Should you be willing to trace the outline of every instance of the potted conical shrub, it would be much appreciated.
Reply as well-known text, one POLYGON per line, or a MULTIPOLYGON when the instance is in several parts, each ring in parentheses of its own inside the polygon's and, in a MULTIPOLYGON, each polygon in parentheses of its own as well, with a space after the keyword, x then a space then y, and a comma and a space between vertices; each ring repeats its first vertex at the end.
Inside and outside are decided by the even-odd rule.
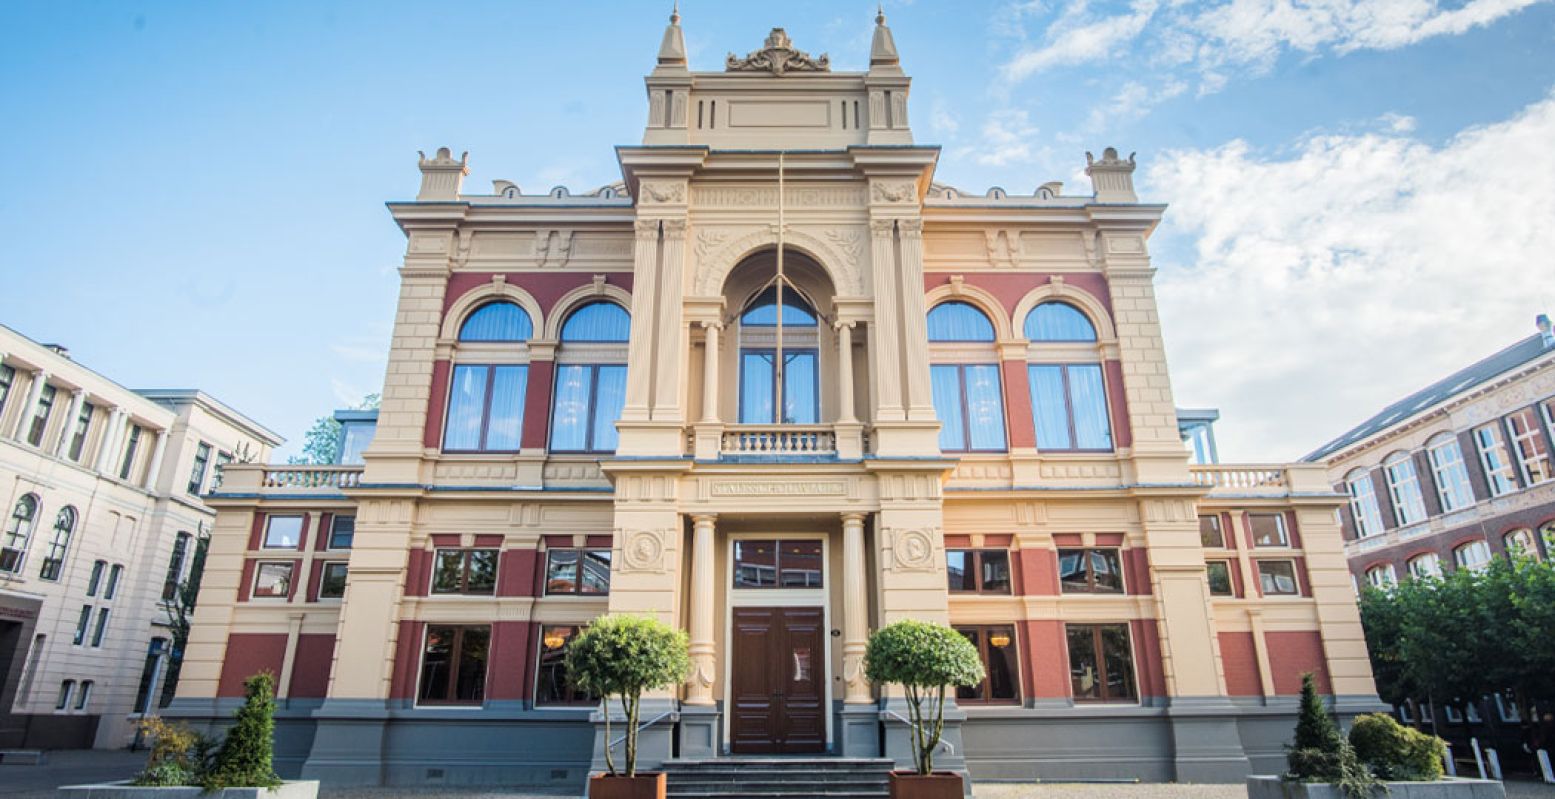
POLYGON ((665 799, 666 781, 663 772, 641 773, 636 772, 638 726, 642 693, 684 682, 691 669, 687 634, 649 616, 607 615, 596 619, 570 643, 565 661, 569 678, 575 687, 601 699, 604 719, 606 773, 590 776, 588 794, 591 799, 665 799), (626 721, 625 746, 622 767, 618 769, 612 749, 610 699, 617 698, 626 721))
POLYGON ((903 686, 911 724, 909 732, 915 769, 911 771, 893 771, 890 775, 890 794, 893 799, 961 799, 964 790, 961 774, 945 771, 935 772, 933 766, 934 755, 943 735, 947 688, 951 686, 971 686, 980 683, 985 673, 976 648, 962 635, 948 626, 915 620, 902 620, 876 631, 869 639, 865 657, 865 675, 871 682, 881 685, 894 683, 903 686))

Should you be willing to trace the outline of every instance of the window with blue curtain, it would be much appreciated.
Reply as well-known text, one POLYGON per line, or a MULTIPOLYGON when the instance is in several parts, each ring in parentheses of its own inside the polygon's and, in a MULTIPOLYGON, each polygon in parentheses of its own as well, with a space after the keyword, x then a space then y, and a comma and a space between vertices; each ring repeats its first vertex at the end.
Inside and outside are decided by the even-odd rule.
POLYGON ((520 342, 529 340, 533 333, 532 320, 524 310, 512 302, 498 301, 481 306, 466 318, 459 331, 458 340, 465 342, 520 342))
POLYGON ((927 315, 928 340, 932 342, 995 342, 994 326, 981 310, 966 302, 950 301, 935 306, 927 315))
POLYGON ((617 343, 629 341, 630 317, 626 310, 613 302, 597 301, 582 306, 570 314, 561 330, 561 342, 598 342, 617 343))
POLYGON ((816 424, 819 419, 818 374, 817 352, 813 349, 784 349, 783 389, 783 419, 774 419, 774 409, 777 403, 776 380, 776 351, 772 349, 745 348, 741 354, 740 422, 748 424, 816 424))
POLYGON ((504 366, 484 365, 455 365, 450 386, 443 447, 444 451, 516 451, 520 449, 528 367, 521 365, 504 366))
MULTIPOLYGON (((802 296, 795 290, 785 285, 783 295, 783 306, 782 323, 783 327, 813 327, 818 323, 814 312, 802 296)), ((776 298, 776 287, 765 289, 754 301, 740 318, 742 326, 773 327, 777 324, 776 298)))
POLYGON ((1084 450, 1103 451, 1113 449, 1102 368, 1099 364, 1081 364, 1059 365, 1034 364, 1027 367, 1038 449, 1047 451, 1062 450, 1084 450))
POLYGON ((1098 339, 1094 326, 1084 313, 1068 303, 1049 301, 1038 305, 1028 314, 1024 323, 1024 334, 1028 340, 1036 342, 1093 342, 1098 339))
POLYGON ((567 364, 558 366, 552 412, 550 450, 561 452, 591 452, 606 453, 615 451, 618 435, 613 423, 619 419, 624 403, 626 383, 626 365, 567 364))
POLYGON ((939 441, 942 452, 1006 451, 1005 423, 999 366, 991 364, 936 364, 931 366, 932 401, 942 426, 939 441))

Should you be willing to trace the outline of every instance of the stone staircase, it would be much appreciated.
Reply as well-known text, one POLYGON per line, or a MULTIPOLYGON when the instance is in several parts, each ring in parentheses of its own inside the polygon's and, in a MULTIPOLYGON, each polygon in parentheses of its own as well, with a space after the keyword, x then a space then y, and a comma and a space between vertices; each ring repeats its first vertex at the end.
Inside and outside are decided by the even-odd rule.
POLYGON ((726 797, 730 799, 802 799, 806 797, 825 799, 875 799, 888 797, 888 774, 893 765, 891 760, 882 758, 794 757, 728 757, 708 760, 669 760, 661 767, 667 776, 667 797, 674 799, 705 799, 709 797, 726 797))

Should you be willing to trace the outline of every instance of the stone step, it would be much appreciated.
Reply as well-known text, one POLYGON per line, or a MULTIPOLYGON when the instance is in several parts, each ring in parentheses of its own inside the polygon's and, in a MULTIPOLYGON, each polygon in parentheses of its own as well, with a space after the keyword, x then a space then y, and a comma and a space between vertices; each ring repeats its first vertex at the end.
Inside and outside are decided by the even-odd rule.
POLYGON ((878 799, 889 796, 888 788, 872 791, 842 791, 803 789, 793 790, 778 789, 769 790, 751 790, 747 788, 732 790, 725 788, 703 790, 691 790, 667 789, 666 798, 675 797, 682 799, 701 799, 705 797, 718 797, 722 799, 803 799, 807 797, 823 799, 878 799))
POLYGON ((678 788, 721 787, 736 786, 798 788, 829 788, 837 790, 873 790, 888 786, 888 779, 863 775, 833 779, 810 776, 802 779, 753 775, 748 777, 724 776, 712 778, 678 779, 671 784, 678 788))
POLYGON ((888 773, 895 766, 892 760, 880 758, 789 757, 769 756, 739 756, 698 760, 674 760, 665 762, 661 768, 667 775, 667 796, 677 799, 820 799, 881 799, 889 796, 888 773))

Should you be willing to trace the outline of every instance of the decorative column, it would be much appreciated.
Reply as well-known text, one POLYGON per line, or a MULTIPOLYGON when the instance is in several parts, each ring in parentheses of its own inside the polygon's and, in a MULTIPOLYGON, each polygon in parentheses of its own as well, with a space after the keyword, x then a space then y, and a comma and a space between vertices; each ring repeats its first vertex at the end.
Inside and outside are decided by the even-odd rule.
POLYGON ((693 515, 693 533, 689 593, 689 649, 693 667, 685 703, 689 705, 711 706, 715 704, 712 690, 716 669, 713 612, 716 587, 714 573, 715 544, 714 535, 716 516, 712 514, 693 515))
POLYGON ((898 232, 900 244, 900 259, 898 270, 902 283, 902 336, 907 345, 903 348, 906 354, 907 419, 933 421, 937 419, 933 405, 927 348, 926 313, 922 258, 922 219, 903 219, 898 221, 898 232))
POLYGON ((871 219, 871 269, 875 300, 875 315, 869 340, 874 349, 877 378, 875 421, 903 421, 905 417, 902 405, 900 367, 901 338, 899 332, 895 266, 893 239, 895 224, 894 219, 871 219))
POLYGON ((635 240, 631 318, 628 348, 628 379, 621 421, 647 421, 650 417, 651 392, 655 336, 654 324, 659 257, 660 219, 640 219, 635 221, 635 240))
POLYGON ((156 442, 148 466, 147 474, 143 487, 149 491, 155 491, 169 434, 165 429, 156 432, 156 442))
POLYGON ((654 421, 667 422, 683 425, 686 421, 682 400, 686 392, 683 366, 687 358, 688 329, 684 319, 683 301, 686 293, 683 279, 687 222, 684 218, 668 218, 663 220, 663 248, 658 295, 657 352, 653 367, 654 395, 651 415, 654 421))
POLYGON ((79 388, 72 392, 72 397, 64 423, 62 427, 62 432, 54 450, 55 457, 67 457, 69 444, 73 436, 73 432, 85 400, 85 390, 79 388))
POLYGON ((43 389, 47 382, 49 375, 47 371, 39 370, 33 373, 33 377, 26 400, 11 432, 11 437, 18 440, 22 440, 33 416, 36 414, 37 406, 40 401, 43 389))
POLYGON ((113 450, 113 443, 117 436, 124 417, 125 411, 120 407, 116 407, 111 410, 107 424, 100 439, 94 463, 94 470, 100 473, 106 473, 113 450))
POLYGON ((719 366, 720 348, 719 343, 721 323, 715 322, 702 322, 705 332, 702 411, 701 424, 719 424, 719 366))
POLYGON ((851 334, 855 323, 851 321, 839 321, 834 324, 838 334, 839 370, 838 376, 839 394, 839 410, 838 421, 845 423, 857 422, 854 406, 854 392, 852 340, 851 334))
POLYGON ((866 555, 864 535, 865 513, 846 513, 842 515, 843 531, 843 576, 844 580, 843 615, 843 666, 845 686, 845 702, 849 704, 874 704, 874 699, 863 673, 863 663, 869 628, 868 615, 866 555))

